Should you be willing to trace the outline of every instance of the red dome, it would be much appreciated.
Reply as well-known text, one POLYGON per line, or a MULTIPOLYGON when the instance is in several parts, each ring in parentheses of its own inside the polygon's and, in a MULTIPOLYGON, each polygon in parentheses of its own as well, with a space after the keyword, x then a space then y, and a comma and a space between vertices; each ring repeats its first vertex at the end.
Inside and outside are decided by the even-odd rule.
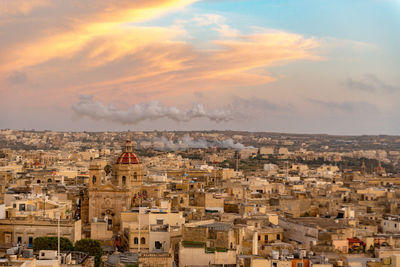
POLYGON ((140 162, 139 158, 133 153, 132 142, 129 140, 127 140, 124 147, 123 152, 118 158, 116 162, 116 164, 139 164, 140 162))
POLYGON ((132 152, 123 152, 118 158, 116 162, 116 164, 139 164, 140 162, 137 156, 132 152))

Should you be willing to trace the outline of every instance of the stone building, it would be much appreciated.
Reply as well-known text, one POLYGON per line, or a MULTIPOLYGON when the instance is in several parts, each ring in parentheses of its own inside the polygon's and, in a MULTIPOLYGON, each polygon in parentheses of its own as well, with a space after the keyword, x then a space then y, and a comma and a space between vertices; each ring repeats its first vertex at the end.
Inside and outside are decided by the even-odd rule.
MULTIPOLYGON (((58 232, 58 220, 56 219, 29 216, 24 218, 17 218, 17 217, 0 220, 0 246, 7 248, 17 244, 25 245, 28 247, 32 247, 34 238, 45 236, 51 236, 56 237, 58 232)), ((70 239, 73 242, 77 241, 81 239, 81 220, 65 219, 60 219, 60 236, 70 239)))
POLYGON ((143 184, 143 179, 144 173, 142 163, 133 151, 132 142, 128 140, 125 144, 123 151, 112 166, 112 174, 109 180, 106 179, 104 168, 99 164, 92 162, 89 169, 88 205, 88 218, 89 223, 100 218, 104 219, 107 223, 108 229, 113 231, 117 235, 120 230, 121 217, 120 216, 121 212, 128 210, 138 202, 138 197, 141 193, 141 188, 143 184))
POLYGON ((123 241, 125 249, 131 252, 137 252, 140 248, 140 251, 153 253, 156 252, 168 252, 175 247, 174 241, 174 237, 181 236, 181 227, 185 222, 182 211, 171 211, 169 203, 164 202, 160 207, 152 207, 151 209, 146 207, 136 208, 129 212, 124 212, 121 214, 122 222, 121 226, 124 230, 123 241))

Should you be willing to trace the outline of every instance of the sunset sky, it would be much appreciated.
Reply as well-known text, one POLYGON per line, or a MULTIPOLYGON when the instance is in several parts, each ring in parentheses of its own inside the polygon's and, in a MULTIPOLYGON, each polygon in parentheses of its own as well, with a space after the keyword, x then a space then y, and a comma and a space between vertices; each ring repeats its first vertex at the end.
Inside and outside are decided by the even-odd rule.
POLYGON ((1 0, 0 6, 0 129, 44 129, 68 131, 167 130, 237 130, 306 133, 352 134, 400 134, 400 0, 299 0, 273 1, 207 0, 203 1, 187 0, 1 0))

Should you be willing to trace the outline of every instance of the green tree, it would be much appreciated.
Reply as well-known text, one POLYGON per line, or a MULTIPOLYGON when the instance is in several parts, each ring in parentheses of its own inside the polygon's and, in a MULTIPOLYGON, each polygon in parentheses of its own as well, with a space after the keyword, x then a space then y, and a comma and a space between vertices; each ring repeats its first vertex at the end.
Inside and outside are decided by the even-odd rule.
POLYGON ((103 253, 102 247, 100 242, 96 240, 92 239, 81 239, 75 243, 75 250, 88 253, 90 256, 94 256, 95 258, 95 267, 99 267, 101 262, 101 257, 103 253))
MULTIPOLYGON (((46 236, 44 237, 38 237, 34 239, 33 244, 33 248, 35 251, 42 250, 58 250, 58 238, 56 237, 50 237, 46 236)), ((60 240, 60 250, 63 251, 72 251, 74 248, 72 242, 67 238, 61 237, 60 240)))

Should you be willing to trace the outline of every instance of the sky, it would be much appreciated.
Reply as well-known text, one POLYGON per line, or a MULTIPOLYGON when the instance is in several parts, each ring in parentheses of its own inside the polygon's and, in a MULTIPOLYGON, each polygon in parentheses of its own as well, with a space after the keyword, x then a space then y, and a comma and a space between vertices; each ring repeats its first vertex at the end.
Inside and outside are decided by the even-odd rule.
POLYGON ((302 133, 320 133, 349 135, 378 134, 400 135, 400 0, 261 0, 257 1, 225 0, 85 0, 1 0, 0 6, 0 128, 72 131, 167 130, 233 130, 302 133))

